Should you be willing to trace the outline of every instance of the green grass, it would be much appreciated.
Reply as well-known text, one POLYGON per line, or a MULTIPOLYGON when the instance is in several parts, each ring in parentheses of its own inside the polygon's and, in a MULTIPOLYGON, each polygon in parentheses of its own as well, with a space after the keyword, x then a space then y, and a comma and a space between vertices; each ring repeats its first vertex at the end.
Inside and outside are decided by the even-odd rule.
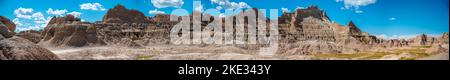
POLYGON ((414 48, 431 48, 433 46, 411 46, 414 48))
POLYGON ((154 56, 141 56, 136 59, 138 60, 152 60, 152 57, 154 56))
POLYGON ((401 60, 416 60, 416 58, 406 58, 402 57, 402 58, 399 59, 401 60))
POLYGON ((313 55, 317 57, 328 58, 332 58, 330 57, 335 58, 353 58, 365 56, 368 54, 361 54, 357 53, 355 54, 315 54, 313 55))
MULTIPOLYGON (((408 53, 413 54, 417 56, 416 58, 431 56, 430 55, 429 53, 426 53, 426 49, 421 49, 423 48, 427 48, 422 46, 423 47, 417 48, 419 47, 415 47, 411 49, 396 49, 391 51, 385 52, 361 52, 350 54, 317 54, 313 54, 313 56, 321 58, 339 58, 354 59, 367 60, 374 59, 378 59, 383 57, 387 55, 400 55, 402 53, 408 53)), ((402 58, 399 60, 415 60, 415 58, 402 58)))

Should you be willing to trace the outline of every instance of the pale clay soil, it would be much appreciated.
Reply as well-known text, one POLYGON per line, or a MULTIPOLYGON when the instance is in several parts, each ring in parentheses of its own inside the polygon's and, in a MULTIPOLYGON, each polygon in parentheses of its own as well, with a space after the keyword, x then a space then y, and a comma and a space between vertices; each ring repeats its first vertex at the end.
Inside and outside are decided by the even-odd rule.
MULTIPOLYGON (((147 46, 139 48, 134 48, 115 46, 107 46, 91 47, 69 48, 47 48, 64 60, 354 60, 354 59, 358 60, 358 58, 351 59, 337 58, 318 58, 313 56, 303 55, 284 56, 272 55, 258 55, 255 50, 246 50, 235 47, 227 46, 207 46, 199 47, 201 46, 165 45, 155 45, 151 46, 147 46)), ((416 60, 448 60, 449 57, 448 53, 440 53, 438 54, 434 54, 426 57, 418 58, 416 60)), ((404 54, 400 54, 398 55, 386 55, 378 59, 371 59, 374 60, 399 60, 404 54)))

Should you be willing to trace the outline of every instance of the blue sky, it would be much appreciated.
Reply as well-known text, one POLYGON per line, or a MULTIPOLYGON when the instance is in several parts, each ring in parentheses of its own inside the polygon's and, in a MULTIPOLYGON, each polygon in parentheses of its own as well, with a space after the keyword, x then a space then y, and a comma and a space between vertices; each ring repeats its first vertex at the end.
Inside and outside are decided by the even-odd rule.
MULTIPOLYGON (((279 9, 280 16, 283 10, 292 11, 298 8, 304 8, 312 5, 316 5, 320 8, 326 11, 329 17, 336 22, 345 25, 350 21, 354 21, 359 28, 366 32, 380 37, 391 38, 398 38, 411 37, 415 35, 424 33, 426 34, 439 35, 449 30, 449 4, 448 6, 449 0, 0 0, 0 15, 5 16, 15 22, 18 27, 17 31, 31 29, 41 29, 45 26, 47 21, 53 16, 63 16, 69 14, 79 15, 79 17, 85 21, 93 22, 100 21, 107 10, 118 4, 124 5, 128 8, 138 10, 142 12, 147 16, 152 16, 156 13, 170 13, 175 9, 182 8, 191 12, 194 10, 193 1, 201 1, 203 9, 218 9, 223 12, 229 9, 249 8, 272 9, 279 9)), ((221 14, 212 14, 217 16, 221 14)))

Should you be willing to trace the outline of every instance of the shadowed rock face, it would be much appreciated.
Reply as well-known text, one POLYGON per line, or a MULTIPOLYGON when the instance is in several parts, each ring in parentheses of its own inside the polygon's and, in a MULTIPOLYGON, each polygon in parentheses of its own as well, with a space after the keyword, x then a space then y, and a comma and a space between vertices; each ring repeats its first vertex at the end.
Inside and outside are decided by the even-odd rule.
POLYGON ((98 40, 97 37, 97 31, 95 27, 90 24, 81 23, 80 19, 76 18, 71 15, 68 15, 64 17, 54 17, 50 22, 45 28, 42 33, 43 38, 42 40, 44 45, 59 46, 65 46, 78 47, 85 46, 89 44, 103 44, 103 42, 98 40))
POLYGON ((21 37, 30 41, 34 43, 39 43, 42 38, 41 33, 40 31, 30 30, 26 30, 28 31, 22 31, 17 34, 16 35, 16 36, 21 37))
POLYGON ((7 27, 9 31, 14 32, 16 28, 16 25, 11 21, 5 17, 4 16, 0 16, 0 22, 2 23, 7 27))
POLYGON ((124 7, 124 6, 120 4, 109 10, 103 18, 103 23, 145 23, 149 22, 148 18, 142 13, 136 10, 129 10, 124 7))
POLYGON ((283 13, 281 17, 279 17, 279 23, 282 24, 286 24, 286 26, 280 26, 281 28, 285 28, 287 32, 293 33, 302 30, 301 24, 299 23, 303 22, 304 18, 311 17, 316 18, 320 20, 328 22, 329 20, 328 16, 326 15, 325 11, 320 10, 317 6, 311 6, 305 9, 298 9, 293 12, 289 13, 283 13))
POLYGON ((348 25, 349 31, 348 30, 349 35, 353 36, 357 36, 362 35, 362 31, 352 22, 354 21, 350 21, 348 25))
POLYGON ((15 34, 14 31, 16 27, 15 24, 8 19, 2 16, 0 16, 0 36, 1 34, 3 38, 9 38, 13 36, 15 34))
POLYGON ((59 58, 54 54, 50 51, 35 44, 25 39, 18 37, 11 37, 13 38, 9 38, 1 40, 0 41, 0 60, 59 60, 59 58))

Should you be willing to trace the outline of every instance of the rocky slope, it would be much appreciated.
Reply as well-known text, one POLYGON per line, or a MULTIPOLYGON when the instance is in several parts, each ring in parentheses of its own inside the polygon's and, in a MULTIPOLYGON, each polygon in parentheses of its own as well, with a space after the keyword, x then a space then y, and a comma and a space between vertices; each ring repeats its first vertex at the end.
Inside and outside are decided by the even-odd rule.
POLYGON ((0 17, 0 34, 4 36, 2 37, 8 38, 12 37, 15 33, 14 33, 16 26, 15 24, 5 17, 1 16, 0 17))
POLYGON ((5 17, 4 16, 0 16, 0 22, 4 24, 6 26, 8 26, 6 27, 10 30, 8 31, 14 32, 16 28, 16 25, 11 21, 5 17))
POLYGON ((130 10, 125 8, 125 6, 119 4, 113 8, 108 10, 108 11, 105 16, 104 14, 103 21, 103 23, 148 23, 149 21, 147 17, 142 13, 136 10, 130 10))
POLYGON ((42 39, 43 38, 41 34, 41 31, 32 30, 28 30, 26 31, 22 31, 16 34, 16 36, 21 37, 30 41, 34 43, 39 43, 42 39))
POLYGON ((97 29, 91 24, 86 24, 81 22, 79 18, 75 18, 75 17, 71 15, 68 15, 64 17, 55 17, 51 19, 49 23, 45 28, 42 33, 43 38, 40 44, 42 45, 55 46, 64 46, 79 47, 89 45, 101 45, 104 43, 100 40, 98 40, 97 35, 97 29))
POLYGON ((281 45, 282 47, 281 54, 292 54, 292 51, 298 51, 295 53, 308 54, 313 54, 346 53, 351 53, 366 50, 372 46, 368 44, 373 44, 380 43, 376 37, 362 31, 361 31, 351 20, 347 26, 343 26, 339 24, 330 21, 330 20, 324 11, 320 10, 317 6, 311 6, 305 9, 298 9, 293 12, 289 13, 289 12, 283 14, 279 19, 279 23, 281 39, 281 43, 287 43, 281 45))
POLYGON ((57 56, 47 49, 41 47, 25 39, 18 37, 11 37, 13 38, 9 38, 1 40, 0 41, 0 60, 59 60, 58 56, 57 56))
MULTIPOLYGON (((2 29, 0 33, 3 33, 1 34, 0 35, 0 60, 58 60, 59 58, 54 54, 50 51, 37 45, 34 43, 26 39, 20 37, 16 37, 12 35, 8 34, 3 34, 11 31, 8 30, 14 30, 12 29, 7 29, 11 27, 11 25, 5 26, 7 25, 3 25, 3 22, 0 22, 0 29, 2 29)), ((9 21, 6 18, 2 20, 9 21)))

